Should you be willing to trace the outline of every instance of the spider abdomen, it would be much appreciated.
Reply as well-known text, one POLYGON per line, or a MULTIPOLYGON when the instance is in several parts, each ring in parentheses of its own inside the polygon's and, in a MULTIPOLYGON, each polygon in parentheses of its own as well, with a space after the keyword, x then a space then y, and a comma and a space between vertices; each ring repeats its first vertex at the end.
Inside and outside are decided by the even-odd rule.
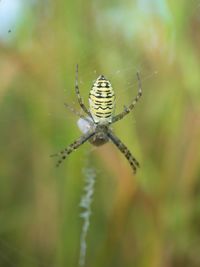
POLYGON ((90 89, 89 100, 90 112, 96 124, 97 123, 111 122, 114 111, 115 105, 115 95, 112 87, 110 82, 102 75, 97 78, 97 79, 94 83, 91 90, 90 89))

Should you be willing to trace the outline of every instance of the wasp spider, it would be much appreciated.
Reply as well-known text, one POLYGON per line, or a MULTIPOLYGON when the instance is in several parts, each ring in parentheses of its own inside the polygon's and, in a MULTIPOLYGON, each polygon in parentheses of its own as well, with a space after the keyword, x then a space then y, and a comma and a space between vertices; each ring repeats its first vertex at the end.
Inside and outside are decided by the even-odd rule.
POLYGON ((58 153, 51 156, 58 156, 59 158, 57 165, 58 167, 66 157, 72 152, 77 149, 80 145, 84 144, 88 139, 91 144, 98 146, 102 145, 110 141, 112 141, 124 155, 127 159, 133 170, 136 174, 136 170, 139 165, 138 161, 135 159, 129 150, 113 132, 110 127, 110 125, 120 120, 125 116, 133 109, 140 98, 142 94, 142 90, 141 81, 138 73, 137 72, 138 86, 138 93, 132 102, 128 107, 125 106, 123 111, 119 115, 114 115, 115 103, 115 94, 112 87, 110 82, 101 74, 94 83, 90 91, 89 96, 89 110, 85 105, 79 91, 78 80, 78 64, 76 68, 75 91, 78 99, 79 104, 82 109, 87 115, 86 117, 82 116, 79 112, 76 112, 79 117, 78 125, 83 134, 81 137, 76 140, 70 145, 58 153))

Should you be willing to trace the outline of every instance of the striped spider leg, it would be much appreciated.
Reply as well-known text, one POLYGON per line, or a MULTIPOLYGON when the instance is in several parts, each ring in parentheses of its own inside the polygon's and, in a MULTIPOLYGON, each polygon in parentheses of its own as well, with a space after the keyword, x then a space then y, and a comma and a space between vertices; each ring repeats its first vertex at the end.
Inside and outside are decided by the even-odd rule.
POLYGON ((50 156, 54 157, 52 156, 58 156, 60 157, 58 161, 57 162, 56 166, 58 167, 66 157, 80 146, 83 144, 95 134, 95 132, 93 131, 87 131, 89 132, 85 134, 80 137, 67 147, 59 152, 50 156))
POLYGON ((78 63, 76 66, 76 70, 75 85, 75 90, 78 100, 79 104, 83 110, 87 115, 91 117, 90 111, 88 110, 84 103, 82 98, 80 94, 78 83, 78 63))
POLYGON ((70 105, 69 105, 66 103, 64 103, 64 106, 74 114, 85 121, 87 121, 91 127, 92 125, 91 116, 89 116, 85 117, 85 116, 80 113, 82 112, 77 111, 75 108, 70 105))
POLYGON ((138 72, 137 71, 138 87, 138 93, 137 95, 132 102, 128 107, 124 106, 124 110, 119 114, 113 117, 112 119, 112 123, 114 123, 124 118, 124 116, 125 116, 134 108, 136 104, 139 100, 142 95, 142 89, 141 80, 138 72))
POLYGON ((109 129, 108 134, 108 135, 110 139, 124 155, 128 161, 131 166, 135 175, 137 168, 138 167, 140 167, 139 163, 133 156, 129 150, 115 134, 109 129))

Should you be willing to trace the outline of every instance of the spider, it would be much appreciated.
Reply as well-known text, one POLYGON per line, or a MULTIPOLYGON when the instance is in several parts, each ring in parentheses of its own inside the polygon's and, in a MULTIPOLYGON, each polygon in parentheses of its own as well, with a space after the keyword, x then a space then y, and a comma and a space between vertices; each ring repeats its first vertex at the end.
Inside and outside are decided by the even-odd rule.
MULTIPOLYGON (((80 117, 78 122, 78 126, 83 133, 83 135, 67 147, 58 153, 50 156, 60 156, 56 166, 59 166, 66 157, 84 143, 88 140, 92 145, 99 146, 111 141, 116 145, 118 149, 122 152, 128 161, 135 174, 138 166, 139 168, 139 163, 133 156, 129 150, 113 132, 110 127, 110 125, 124 118, 135 106, 138 101, 142 95, 142 87, 140 77, 137 71, 138 89, 138 93, 131 103, 128 107, 124 106, 124 110, 120 113, 118 115, 114 115, 115 103, 115 94, 112 87, 110 82, 106 79, 104 75, 100 75, 94 83, 90 91, 89 96, 89 109, 86 107, 80 94, 78 83, 78 65, 76 65, 75 90, 79 104, 82 109, 88 116, 84 116, 77 112, 73 108, 69 108, 80 117)), ((64 104, 68 107, 69 109, 68 104, 64 104)))

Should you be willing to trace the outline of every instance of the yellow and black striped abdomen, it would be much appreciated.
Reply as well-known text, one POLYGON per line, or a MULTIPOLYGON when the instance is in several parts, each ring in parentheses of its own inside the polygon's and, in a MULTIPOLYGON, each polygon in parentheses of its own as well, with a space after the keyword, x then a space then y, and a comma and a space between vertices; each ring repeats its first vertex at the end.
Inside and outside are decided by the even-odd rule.
POLYGON ((96 123, 100 123, 111 122, 115 106, 115 95, 112 87, 110 82, 102 75, 97 78, 97 79, 94 83, 91 90, 90 89, 89 100, 90 112, 95 122, 96 123))

